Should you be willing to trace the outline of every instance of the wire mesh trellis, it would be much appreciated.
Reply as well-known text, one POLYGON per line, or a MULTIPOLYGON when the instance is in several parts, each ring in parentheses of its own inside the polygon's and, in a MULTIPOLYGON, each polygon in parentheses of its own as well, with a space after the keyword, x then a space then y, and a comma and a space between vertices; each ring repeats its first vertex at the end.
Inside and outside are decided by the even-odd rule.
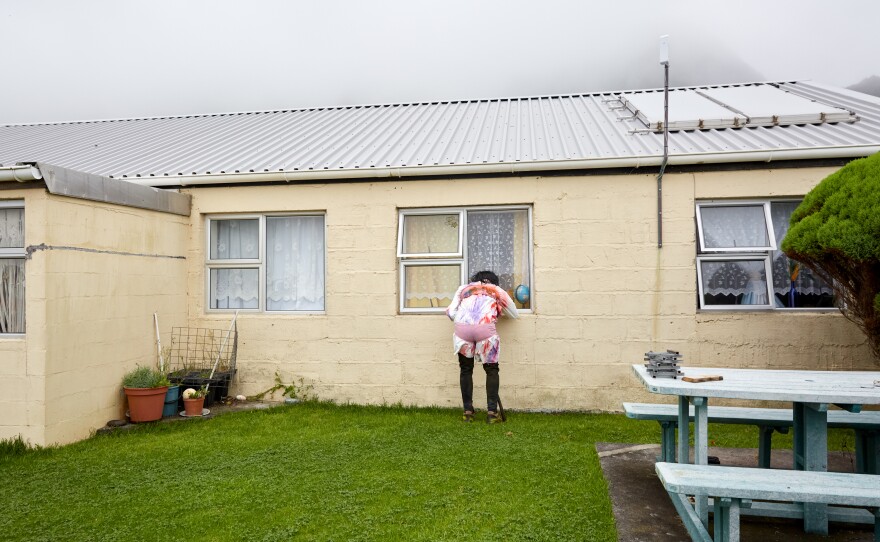
POLYGON ((173 327, 170 348, 166 362, 171 382, 189 387, 209 386, 211 393, 206 401, 206 406, 214 400, 222 400, 228 393, 229 385, 236 372, 237 344, 237 325, 228 330, 219 329, 184 327, 173 327))

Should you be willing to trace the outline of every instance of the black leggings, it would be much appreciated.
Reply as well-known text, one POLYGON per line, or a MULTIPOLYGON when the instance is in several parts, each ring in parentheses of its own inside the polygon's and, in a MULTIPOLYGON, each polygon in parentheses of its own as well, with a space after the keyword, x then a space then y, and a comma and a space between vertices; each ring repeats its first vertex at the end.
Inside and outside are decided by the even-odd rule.
MULTIPOLYGON (((460 385, 464 410, 473 412, 473 381, 474 359, 458 354, 460 369, 460 385)), ((499 367, 497 363, 490 364, 482 364, 486 375, 487 411, 497 412, 497 408, 499 388, 500 383, 499 376, 499 367)))

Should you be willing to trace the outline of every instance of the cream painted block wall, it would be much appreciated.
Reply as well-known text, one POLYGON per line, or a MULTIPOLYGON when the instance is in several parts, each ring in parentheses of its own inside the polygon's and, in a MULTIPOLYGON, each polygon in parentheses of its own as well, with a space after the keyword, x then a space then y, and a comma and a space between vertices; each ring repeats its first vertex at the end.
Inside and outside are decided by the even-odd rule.
MULTIPOLYGON (((650 399, 631 374, 630 364, 641 362, 645 350, 668 348, 681 349, 688 364, 754 367, 873 368, 870 353, 860 332, 839 314, 823 312, 699 312, 696 307, 695 199, 801 196, 834 169, 806 168, 745 171, 667 174, 664 179, 664 248, 657 250, 656 177, 652 174, 421 180, 189 189, 195 207, 187 261, 190 323, 201 326, 225 329, 232 315, 205 312, 205 216, 210 214, 317 211, 326 212, 327 282, 326 313, 319 315, 269 315, 240 313, 237 393, 253 394, 271 387, 276 370, 286 382, 303 377, 323 399, 369 404, 459 405, 458 370, 451 348, 451 323, 442 315, 398 315, 399 268, 396 253, 398 208, 522 204, 533 205, 533 291, 535 312, 499 324, 502 340, 502 397, 509 408, 619 410, 622 401, 650 399)), ((484 404, 481 370, 475 376, 477 405, 484 404)))
MULTIPOLYGON (((20 435, 24 440, 34 444, 44 444, 45 408, 45 345, 43 339, 45 335, 45 285, 42 280, 45 271, 44 262, 27 260, 25 264, 26 273, 25 284, 25 305, 26 331, 25 335, 7 336, 0 335, 0 417, 0 439, 10 439, 20 435)), ((25 246, 33 244, 43 237, 45 230, 44 218, 48 199, 46 192, 41 189, 0 190, 0 200, 23 200, 25 207, 25 246)))
POLYGON ((112 419, 124 416, 124 396, 121 390, 121 380, 124 373, 138 365, 153 365, 157 360, 153 314, 158 313, 164 342, 169 340, 171 327, 186 325, 186 266, 184 258, 188 241, 189 218, 175 215, 50 195, 44 212, 45 230, 40 237, 29 237, 29 243, 48 245, 48 250, 36 250, 28 264, 28 287, 32 278, 45 285, 41 296, 46 319, 37 329, 28 328, 28 343, 41 344, 45 358, 45 435, 42 443, 65 443, 83 438, 112 419))

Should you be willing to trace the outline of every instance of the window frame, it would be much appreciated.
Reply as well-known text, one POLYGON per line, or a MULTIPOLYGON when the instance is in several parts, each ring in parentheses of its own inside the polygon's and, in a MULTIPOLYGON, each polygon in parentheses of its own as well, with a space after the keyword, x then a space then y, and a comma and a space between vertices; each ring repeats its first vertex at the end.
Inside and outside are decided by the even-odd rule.
POLYGON ((242 313, 280 315, 326 315, 327 235, 326 212, 297 211, 293 212, 248 213, 236 214, 205 214, 205 267, 204 280, 205 312, 226 314, 237 311, 242 313), (274 217, 294 217, 297 216, 321 217, 322 221, 324 273, 324 308, 320 310, 268 310, 266 297, 267 289, 267 236, 266 219, 274 217), (211 308, 211 269, 258 269, 258 308, 211 308), (258 259, 211 259, 211 230, 213 221, 234 220, 245 220, 248 219, 258 219, 258 259))
POLYGON ((744 253, 733 255, 712 255, 697 258, 697 267, 698 293, 702 310, 759 310, 774 309, 774 305, 772 301, 775 295, 772 289, 772 268, 770 255, 769 252, 765 254, 755 253, 744 253), (768 304, 724 305, 706 305, 704 302, 704 289, 702 277, 702 262, 724 262, 727 261, 760 261, 764 263, 764 267, 766 279, 765 287, 768 298, 768 304))
MULTIPOLYGON (((0 200, 0 209, 21 209, 23 222, 22 243, 22 247, 6 247, 0 248, 0 259, 22 259, 25 263, 25 278, 27 275, 26 266, 27 254, 27 243, 25 239, 27 232, 25 205, 25 200, 0 200)), ((27 309, 26 305, 27 297, 27 289, 25 284, 25 299, 23 303, 25 310, 25 331, 10 333, 4 333, 0 332, 0 338, 4 339, 25 337, 27 331, 26 322, 27 309)))
POLYGON ((816 312, 838 311, 837 307, 777 307, 774 302, 775 294, 773 287, 773 252, 782 250, 776 244, 776 233, 772 222, 771 205, 775 203, 801 203, 804 197, 781 197, 779 198, 717 200, 717 199, 696 200, 695 205, 697 233, 697 252, 695 260, 697 276, 697 310, 702 311, 741 311, 745 310, 795 312, 799 311, 816 312), (705 305, 701 262, 734 261, 738 260, 757 261, 761 260, 765 261, 765 270, 767 281, 768 305, 705 305), (763 205, 765 224, 769 242, 769 247, 705 248, 702 224, 701 207, 742 206, 756 206, 763 205))
POLYGON ((405 267, 416 265, 442 265, 459 264, 461 271, 460 284, 464 284, 468 278, 467 264, 468 258, 467 244, 465 241, 468 224, 467 219, 469 212, 491 211, 527 211, 529 289, 530 293, 530 309, 517 309, 519 313, 533 313, 535 309, 535 298, 533 208, 532 204, 516 204, 512 205, 488 205, 408 209, 398 208, 398 229, 397 252, 399 265, 398 282, 398 310, 400 314, 444 314, 446 307, 416 308, 408 308, 404 306, 405 298, 405 267), (410 255, 402 253, 404 216, 413 215, 434 215, 459 213, 459 224, 460 254, 453 257, 446 255, 410 255))
MULTIPOLYGON (((738 253, 752 252, 754 253, 766 251, 778 250, 775 238, 770 209, 771 200, 737 200, 735 201, 704 201, 696 203, 696 215, 697 221, 699 249, 701 253, 738 253), (768 239, 768 246, 764 247, 759 246, 743 247, 705 247, 705 238, 703 228, 702 211, 702 207, 756 207, 761 206, 763 210, 765 231, 768 239)), ((797 200, 778 200, 781 201, 799 201, 797 200)))

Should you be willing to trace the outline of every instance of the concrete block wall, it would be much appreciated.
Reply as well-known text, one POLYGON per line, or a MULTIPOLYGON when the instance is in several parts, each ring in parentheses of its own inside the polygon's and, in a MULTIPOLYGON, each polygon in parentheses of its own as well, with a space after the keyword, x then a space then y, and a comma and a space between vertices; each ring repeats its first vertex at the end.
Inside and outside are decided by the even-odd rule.
POLYGON ((67 442, 83 438, 109 420, 124 417, 125 403, 120 383, 124 373, 138 365, 155 365, 157 358, 153 314, 158 313, 164 344, 169 344, 171 327, 186 324, 186 252, 189 239, 189 218, 181 216, 51 195, 47 206, 45 235, 39 241, 51 248, 35 252, 31 261, 44 261, 45 276, 36 278, 45 284, 45 337, 28 334, 28 340, 38 340, 46 346, 45 442, 67 442))
MULTIPOLYGON (((271 386, 276 370, 287 381, 304 378, 321 398, 365 404, 394 403, 453 406, 459 404, 458 369, 451 348, 451 324, 443 315, 398 314, 399 265, 396 253, 398 208, 527 204, 533 208, 533 312, 500 324, 502 395, 508 408, 620 411, 622 401, 650 399, 631 374, 631 364, 641 362, 644 351, 662 348, 680 349, 689 364, 753 367, 871 368, 873 363, 861 332, 835 312, 701 312, 697 310, 694 207, 696 199, 801 196, 834 169, 828 168, 799 169, 667 174, 664 180, 663 249, 657 250, 656 177, 650 174, 420 180, 273 186, 244 186, 190 189, 194 203, 188 260, 189 321, 194 325, 223 329, 232 315, 205 312, 205 218, 212 214, 318 211, 326 213, 327 283, 326 312, 319 315, 273 315, 240 313, 237 393, 253 394, 271 386)), ((475 372, 477 405, 483 405, 482 371, 475 372)))

